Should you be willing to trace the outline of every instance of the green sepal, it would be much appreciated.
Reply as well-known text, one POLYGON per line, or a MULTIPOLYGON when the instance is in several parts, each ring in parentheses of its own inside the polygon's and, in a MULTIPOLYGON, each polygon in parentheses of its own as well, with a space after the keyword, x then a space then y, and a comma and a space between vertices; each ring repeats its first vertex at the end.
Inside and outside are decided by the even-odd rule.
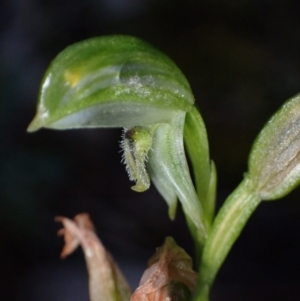
POLYGON ((196 107, 193 107, 186 115, 186 119, 184 127, 184 140, 187 152, 192 163, 193 171, 197 193, 203 209, 203 216, 208 228, 212 221, 214 213, 216 189, 216 169, 213 163, 210 166, 209 151, 209 145, 205 125, 201 116, 196 107))

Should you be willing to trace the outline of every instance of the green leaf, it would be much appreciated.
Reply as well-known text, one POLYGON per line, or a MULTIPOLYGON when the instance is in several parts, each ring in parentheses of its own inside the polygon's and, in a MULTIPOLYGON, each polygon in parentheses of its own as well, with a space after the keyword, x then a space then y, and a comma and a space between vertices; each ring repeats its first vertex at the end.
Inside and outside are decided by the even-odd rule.
POLYGON ((272 200, 280 198, 287 194, 299 184, 300 180, 300 95, 297 95, 285 103, 267 123, 258 136, 253 146, 249 159, 249 175, 253 182, 260 197, 265 200, 272 200))

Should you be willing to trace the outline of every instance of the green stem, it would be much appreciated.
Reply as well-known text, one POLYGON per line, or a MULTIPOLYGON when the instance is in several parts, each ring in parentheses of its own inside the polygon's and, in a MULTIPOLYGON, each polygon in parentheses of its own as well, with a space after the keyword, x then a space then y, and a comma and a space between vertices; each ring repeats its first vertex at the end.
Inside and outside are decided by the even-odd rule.
POLYGON ((199 280, 194 301, 208 301, 210 289, 220 268, 231 248, 243 229, 249 218, 261 201, 261 200, 253 188, 250 180, 246 177, 227 199, 216 217, 203 250, 199 275, 199 280))

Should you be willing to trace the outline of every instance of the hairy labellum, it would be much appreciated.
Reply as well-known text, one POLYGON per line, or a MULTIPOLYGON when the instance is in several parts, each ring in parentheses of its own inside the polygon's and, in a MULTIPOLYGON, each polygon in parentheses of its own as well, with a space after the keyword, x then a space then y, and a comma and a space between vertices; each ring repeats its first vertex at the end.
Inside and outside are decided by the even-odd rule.
POLYGON ((123 151, 122 162, 126 165, 126 169, 129 175, 129 179, 136 182, 136 185, 132 186, 132 190, 139 192, 142 192, 148 189, 150 185, 150 178, 147 172, 145 164, 147 160, 147 154, 151 147, 152 143, 152 137, 151 133, 147 130, 143 128, 139 127, 135 127, 130 129, 125 129, 122 136, 121 147, 123 151))

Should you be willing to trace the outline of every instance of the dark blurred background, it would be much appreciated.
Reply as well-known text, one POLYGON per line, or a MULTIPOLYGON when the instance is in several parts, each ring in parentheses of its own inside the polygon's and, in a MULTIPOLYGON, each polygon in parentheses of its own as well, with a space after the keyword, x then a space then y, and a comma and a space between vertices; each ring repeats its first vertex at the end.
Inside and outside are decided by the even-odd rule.
MULTIPOLYGON (((138 282, 147 260, 167 235, 171 235, 192 255, 193 247, 180 210, 174 223, 168 220, 166 205, 153 186, 147 193, 139 194, 132 191, 124 167, 120 163, 119 143, 121 130, 96 130, 58 131, 42 130, 34 134, 26 134, 26 127, 34 116, 38 90, 44 71, 55 56, 69 44, 91 37, 112 34, 130 34, 146 40, 167 54, 177 63, 189 80, 207 126, 212 156, 217 166, 219 178, 218 207, 240 181, 247 168, 247 158, 252 142, 265 122, 284 101, 300 91, 300 0, 287 1, 249 0, 190 1, 176 0, 2 0, 0 4, 0 245, 0 301, 88 301, 87 278, 83 256, 80 250, 63 261, 58 258, 64 241, 55 235, 60 226, 54 223, 54 216, 61 215, 71 217, 81 212, 89 212, 103 242, 115 257, 134 289, 138 282)), ((219 274, 212 292, 212 301, 243 300, 300 300, 300 193, 299 188, 283 200, 263 203, 253 215, 226 261, 219 274)))

